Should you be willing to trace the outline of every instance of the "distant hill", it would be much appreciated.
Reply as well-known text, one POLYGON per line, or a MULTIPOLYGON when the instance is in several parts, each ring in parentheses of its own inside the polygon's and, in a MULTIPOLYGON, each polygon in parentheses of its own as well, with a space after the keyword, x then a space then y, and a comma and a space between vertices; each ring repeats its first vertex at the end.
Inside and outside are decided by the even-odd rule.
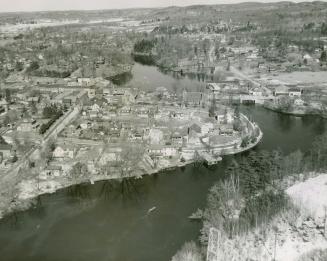
POLYGON ((41 19, 64 20, 79 20, 83 22, 94 20, 102 20, 120 17, 140 20, 157 19, 163 19, 169 17, 170 22, 175 22, 186 21, 190 19, 201 22, 208 22, 219 18, 224 20, 232 18, 234 20, 242 22, 249 20, 254 20, 265 23, 270 21, 275 22, 276 16, 279 22, 283 22, 284 17, 297 19, 299 16, 305 22, 306 20, 323 21, 327 16, 327 2, 320 1, 296 3, 288 1, 281 1, 283 2, 271 3, 247 2, 236 4, 206 5, 196 5, 183 7, 173 6, 161 8, 142 8, 118 10, 63 11, 36 12, 14 13, 1 13, 0 20, 0 25, 6 23, 18 23, 24 21, 36 21, 41 19))

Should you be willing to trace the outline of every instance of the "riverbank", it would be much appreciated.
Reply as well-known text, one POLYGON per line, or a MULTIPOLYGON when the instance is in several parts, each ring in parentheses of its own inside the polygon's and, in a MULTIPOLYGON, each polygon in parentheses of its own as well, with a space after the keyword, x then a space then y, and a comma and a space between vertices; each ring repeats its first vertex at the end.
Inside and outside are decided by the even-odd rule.
POLYGON ((266 109, 279 113, 289 115, 298 117, 313 116, 318 116, 322 118, 327 119, 327 115, 323 114, 323 113, 313 109, 310 107, 302 107, 294 108, 291 110, 284 110, 276 106, 275 106, 271 103, 264 103, 263 107, 266 109))
POLYGON ((218 236, 218 251, 214 252, 219 260, 278 260, 282 261, 293 260, 317 247, 327 246, 327 223, 326 216, 327 196, 326 175, 320 177, 320 171, 326 169, 323 157, 317 155, 322 155, 326 147, 326 134, 316 138, 310 153, 306 155, 300 151, 293 152, 287 155, 280 151, 253 151, 236 162, 231 162, 227 168, 226 173, 227 179, 217 182, 209 191, 206 209, 197 211, 191 218, 201 218, 203 225, 201 231, 200 242, 207 247, 209 252, 213 254, 212 245, 212 238, 218 236), (282 253, 293 253, 289 255, 278 255, 277 237, 282 238, 278 243, 282 253), (302 242, 311 242, 306 245, 302 242), (325 244, 317 244, 322 241, 325 244), (315 161, 316 157, 321 160, 315 161), (298 248, 304 250, 299 252, 298 248), (240 250, 239 245, 243 246, 240 250))
POLYGON ((158 57, 154 56, 150 54, 136 53, 134 52, 132 55, 135 62, 147 66, 153 66, 163 73, 167 75, 168 74, 172 75, 176 78, 184 77, 201 82, 205 82, 206 79, 210 81, 214 81, 214 76, 215 68, 214 66, 210 67, 200 68, 196 65, 188 68, 171 64, 164 64, 158 63, 158 57))
MULTIPOLYGON (((58 177, 45 180, 41 180, 37 177, 21 180, 11 192, 11 194, 3 195, 0 204, 0 219, 12 213, 19 211, 23 211, 33 206, 38 196, 45 194, 49 194, 57 192, 59 190, 69 187, 81 184, 88 183, 94 184, 95 182, 109 180, 121 180, 127 178, 141 178, 147 175, 152 175, 158 173, 163 173, 177 168, 181 168, 189 165, 198 163, 198 159, 194 159, 190 160, 187 160, 175 162, 171 161, 167 161, 159 167, 153 169, 144 173, 140 173, 137 171, 130 173, 130 175, 122 177, 120 172, 113 173, 109 176, 96 174, 86 178, 80 179, 73 179, 69 177, 58 177)), ((249 142, 245 147, 236 148, 232 146, 228 149, 222 151, 223 153, 221 156, 236 154, 244 152, 252 149, 259 144, 263 137, 263 134, 256 124, 249 121, 253 132, 255 128, 259 129, 258 135, 253 142, 249 142)), ((222 159, 217 158, 217 162, 222 159)), ((204 164, 204 161, 200 162, 204 164)))

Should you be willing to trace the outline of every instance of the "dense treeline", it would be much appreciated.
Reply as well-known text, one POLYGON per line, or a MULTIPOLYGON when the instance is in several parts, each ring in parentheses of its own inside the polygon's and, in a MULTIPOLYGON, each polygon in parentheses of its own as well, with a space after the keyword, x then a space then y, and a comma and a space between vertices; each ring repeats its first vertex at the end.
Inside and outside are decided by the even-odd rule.
POLYGON ((134 44, 133 54, 132 54, 134 61, 146 65, 156 65, 156 58, 154 54, 152 53, 155 51, 155 47, 157 43, 157 39, 142 39, 134 44))
POLYGON ((203 25, 198 28, 193 27, 191 28, 184 24, 179 26, 173 25, 175 26, 169 25, 170 26, 164 25, 163 25, 156 27, 153 31, 153 32, 161 34, 166 34, 171 35, 178 34, 191 33, 195 34, 200 33, 217 33, 215 34, 225 33, 228 31, 228 27, 222 27, 214 23, 212 24, 207 24, 203 25))
POLYGON ((73 70, 71 71, 63 71, 57 70, 59 71, 53 70, 37 70, 33 72, 33 76, 45 77, 60 78, 65 78, 70 76, 73 70))
MULTIPOLYGON (((186 60, 190 62, 198 61, 200 56, 204 56, 207 58, 209 57, 210 43, 209 39, 199 40, 195 42, 191 39, 186 38, 181 35, 169 35, 163 35, 157 38, 150 39, 150 36, 135 43, 133 52, 134 60, 141 63, 146 64, 153 65, 155 64, 162 68, 170 68, 178 66, 180 62, 186 60)), ((201 69, 199 65, 199 70, 201 69)))
POLYGON ((0 78, 7 78, 13 71, 22 72, 29 75, 44 77, 64 78, 68 77, 74 72, 80 73, 82 77, 108 77, 120 73, 126 67, 132 65, 132 58, 130 54, 135 36, 126 33, 112 37, 112 32, 99 32, 100 28, 96 31, 80 30, 83 25, 68 25, 64 27, 44 27, 26 32, 14 41, 0 47, 0 63, 4 63, 7 66, 1 66, 0 71, 0 78))
POLYGON ((140 63, 144 65, 154 65, 156 64, 154 56, 149 54, 150 55, 146 54, 136 54, 134 53, 133 55, 134 61, 140 63))
POLYGON ((46 118, 51 118, 55 117, 59 114, 62 113, 62 108, 54 104, 50 104, 52 105, 49 105, 45 107, 44 108, 42 112, 43 117, 46 118))
POLYGON ((327 35, 327 24, 325 23, 323 23, 321 27, 321 34, 325 36, 327 35))
POLYGON ((110 77, 107 77, 107 79, 109 79, 113 84, 118 85, 123 85, 125 84, 133 78, 133 76, 131 72, 123 72, 125 73, 118 74, 114 76, 110 77))
POLYGON ((156 42, 156 40, 155 39, 151 40, 143 39, 140 41, 135 43, 134 48, 134 52, 145 53, 150 53, 154 47, 156 42))
POLYGON ((40 134, 44 134, 52 125, 54 122, 62 116, 62 112, 61 114, 59 114, 49 120, 48 122, 41 125, 39 131, 40 134))
POLYGON ((324 44, 323 41, 319 40, 318 37, 320 33, 309 31, 304 30, 304 31, 300 33, 297 31, 291 31, 284 29, 280 29, 276 30, 272 30, 262 31, 255 33, 253 39, 253 43, 263 50, 265 51, 269 50, 270 44, 274 43, 281 55, 287 53, 287 49, 289 45, 294 45, 299 46, 302 50, 307 52, 312 53, 318 48, 323 49, 324 44))
POLYGON ((27 73, 30 73, 38 69, 40 68, 38 67, 40 67, 38 62, 36 61, 32 61, 28 68, 26 70, 27 73))
POLYGON ((63 115, 63 110, 55 105, 51 105, 46 107, 43 109, 43 114, 44 118, 49 118, 51 119, 47 122, 41 125, 39 131, 40 134, 44 134, 59 118, 63 115))

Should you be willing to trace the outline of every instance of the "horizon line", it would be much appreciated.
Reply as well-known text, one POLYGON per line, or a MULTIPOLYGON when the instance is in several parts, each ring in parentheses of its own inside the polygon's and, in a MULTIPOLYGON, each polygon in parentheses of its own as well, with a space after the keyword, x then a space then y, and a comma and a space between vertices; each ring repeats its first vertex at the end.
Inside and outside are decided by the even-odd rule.
POLYGON ((249 4, 253 3, 254 4, 260 4, 264 5, 267 4, 290 3, 296 4, 307 3, 311 3, 318 2, 325 3, 327 0, 316 0, 318 1, 313 0, 305 1, 307 0, 296 1, 298 0, 273 1, 269 0, 268 2, 254 1, 244 1, 238 0, 241 2, 234 3, 230 3, 210 4, 204 4, 178 5, 156 6, 148 7, 140 6, 138 7, 116 8, 82 9, 54 9, 44 10, 14 11, 0 11, 0 14, 4 14, 27 13, 36 13, 59 12, 81 12, 104 11, 114 11, 125 10, 148 9, 160 9, 178 7, 182 7, 203 6, 221 6, 228 5, 233 6, 231 5, 249 4))

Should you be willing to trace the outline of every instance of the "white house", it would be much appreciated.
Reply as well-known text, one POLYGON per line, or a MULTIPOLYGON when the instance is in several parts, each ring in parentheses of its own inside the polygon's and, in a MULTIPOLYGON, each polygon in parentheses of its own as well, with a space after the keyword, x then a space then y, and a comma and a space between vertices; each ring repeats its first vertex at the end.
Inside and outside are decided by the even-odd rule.
POLYGON ((67 158, 74 159, 76 153, 76 149, 73 147, 65 145, 60 145, 62 146, 57 146, 53 152, 53 158, 58 159, 63 159, 67 158))
POLYGON ((150 155, 166 157, 171 157, 176 156, 178 152, 176 148, 168 146, 151 146, 148 151, 150 155))
POLYGON ((297 88, 290 88, 289 91, 289 96, 292 97, 299 97, 303 94, 302 93, 301 89, 297 88))
POLYGON ((279 86, 275 88, 274 93, 275 96, 289 95, 289 88, 285 86, 279 86))
POLYGON ((215 114, 215 117, 218 122, 222 124, 226 123, 230 124, 233 123, 234 119, 234 114, 233 110, 230 109, 226 107, 225 109, 223 108, 219 109, 215 114))
POLYGON ((251 90, 250 90, 249 94, 255 96, 262 96, 262 90, 260 88, 256 88, 251 90))
POLYGON ((63 170, 61 166, 55 166, 49 165, 51 166, 48 166, 40 173, 39 178, 43 180, 46 180, 47 178, 54 177, 59 177, 63 174, 63 170))
POLYGON ((80 86, 90 86, 94 84, 94 80, 90 78, 78 78, 77 81, 78 82, 80 86))
POLYGON ((213 130, 214 128, 214 127, 213 123, 209 122, 207 123, 205 123, 201 125, 201 134, 206 134, 213 130))
POLYGON ((164 135, 162 131, 158 129, 155 129, 151 128, 149 134, 149 138, 150 144, 157 145, 162 144, 162 143, 164 139, 164 135))
POLYGON ((171 140, 172 144, 177 145, 179 146, 183 144, 184 137, 187 137, 187 133, 185 130, 185 133, 182 133, 182 131, 178 131, 174 132, 171 136, 171 140))
POLYGON ((100 107, 97 103, 95 103, 91 106, 91 110, 94 112, 100 112, 101 108, 100 107))

